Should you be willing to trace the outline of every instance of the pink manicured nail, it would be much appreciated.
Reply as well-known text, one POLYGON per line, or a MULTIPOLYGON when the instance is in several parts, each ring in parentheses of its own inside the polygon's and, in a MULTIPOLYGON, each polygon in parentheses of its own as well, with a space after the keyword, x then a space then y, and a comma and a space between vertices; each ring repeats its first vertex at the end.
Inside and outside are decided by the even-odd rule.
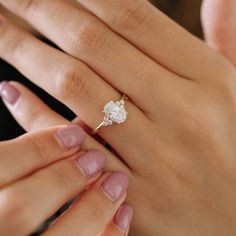
POLYGON ((59 129, 55 134, 55 136, 58 141, 64 148, 69 149, 74 148, 79 146, 84 142, 85 138, 85 133, 82 129, 81 127, 74 125, 76 126, 70 126, 63 128, 59 129))
POLYGON ((10 104, 10 105, 14 105, 16 103, 20 96, 20 92, 14 87, 6 81, 4 81, 0 83, 0 95, 4 101, 10 104))
POLYGON ((102 186, 102 188, 105 194, 113 201, 117 201, 119 198, 123 196, 126 191, 128 187, 129 182, 128 178, 124 173, 120 172, 116 172, 112 174, 105 180, 105 181, 102 186))
POLYGON ((133 217, 133 209, 130 205, 126 204, 123 204, 118 210, 115 217, 115 223, 120 230, 124 233, 126 233, 130 226, 131 221, 133 217))
POLYGON ((98 174, 102 171, 106 164, 107 159, 106 158, 106 157, 102 152, 93 150, 95 151, 91 151, 87 152, 81 156, 76 159, 76 163, 81 170, 84 175, 88 177, 90 177, 94 176, 98 174))

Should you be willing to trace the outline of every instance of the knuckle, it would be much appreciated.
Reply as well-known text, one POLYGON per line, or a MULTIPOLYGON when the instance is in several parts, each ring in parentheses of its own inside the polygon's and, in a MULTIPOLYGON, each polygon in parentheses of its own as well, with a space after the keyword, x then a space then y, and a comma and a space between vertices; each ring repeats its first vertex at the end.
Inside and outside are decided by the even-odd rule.
MULTIPOLYGON (((75 180, 78 179, 78 176, 74 176, 75 172, 71 167, 71 166, 66 165, 69 163, 63 162, 62 162, 59 164, 52 165, 50 171, 52 178, 59 187, 64 189, 68 194, 68 192, 70 193, 75 191, 76 187, 77 184, 75 180)), ((76 173, 77 174, 78 170, 76 173)))
POLYGON ((13 1, 17 3, 17 7, 16 5, 17 9, 15 9, 19 12, 20 11, 24 13, 27 12, 31 11, 33 9, 37 8, 38 4, 43 1, 41 0, 24 0, 20 1, 13 1))
POLYGON ((184 138, 186 135, 186 133, 195 134, 196 128, 196 124, 195 120, 194 115, 190 114, 190 112, 186 112, 182 110, 180 114, 178 114, 178 125, 182 131, 183 133, 179 135, 184 138))
POLYGON ((26 39, 24 35, 16 29, 14 29, 14 33, 10 32, 6 32, 9 30, 7 29, 3 32, 0 33, 3 34, 9 34, 5 36, 8 37, 9 37, 8 43, 6 44, 4 44, 4 48, 1 48, 1 53, 5 55, 5 56, 9 58, 13 58, 16 60, 22 59, 22 58, 25 53, 24 52, 28 50, 26 50, 28 46, 27 45, 26 39))
POLYGON ((199 102, 194 104, 194 109, 189 107, 189 111, 185 111, 180 118, 181 126, 182 126, 180 135, 180 139, 185 143, 189 144, 189 146, 195 150, 196 147, 201 149, 205 147, 207 149, 212 149, 212 154, 216 150, 214 147, 218 142, 218 138, 222 135, 220 127, 222 126, 222 117, 224 120, 224 117, 220 115, 218 106, 220 105, 216 102, 212 101, 208 101, 208 103, 206 98, 204 102, 199 102))
POLYGON ((32 137, 31 135, 27 137, 26 142, 29 142, 31 146, 33 151, 34 151, 34 157, 40 165, 43 165, 49 163, 51 158, 50 157, 50 152, 49 148, 45 146, 45 137, 33 135, 32 137))
POLYGON ((112 211, 115 211, 114 206, 110 206, 112 205, 107 202, 105 202, 98 196, 94 196, 92 201, 89 201, 87 206, 90 217, 94 222, 98 222, 102 223, 106 222, 110 215, 112 211))
POLYGON ((75 53, 77 55, 92 53, 97 52, 102 49, 105 44, 106 44, 108 37, 106 32, 105 31, 105 27, 95 19, 91 17, 79 27, 76 25, 71 32, 71 40, 72 42, 70 44, 72 47, 71 51, 75 53))
POLYGON ((134 31, 138 28, 140 28, 144 24, 148 22, 149 10, 145 1, 137 1, 139 2, 127 0, 129 1, 127 1, 122 2, 122 3, 119 10, 119 14, 117 14, 114 18, 113 23, 112 23, 115 28, 119 30, 125 30, 134 31))
POLYGON ((28 108, 26 114, 25 112, 22 114, 24 122, 25 129, 28 131, 33 130, 35 124, 39 123, 39 119, 40 121, 42 117, 42 111, 40 107, 36 106, 33 106, 28 108))
POLYGON ((19 233, 19 235, 23 235, 26 232, 35 227, 35 223, 33 222, 32 213, 32 212, 26 199, 23 193, 16 190, 6 190, 1 192, 0 197, 1 213, 1 218, 10 223, 11 231, 13 230, 19 233))
POLYGON ((69 67, 63 66, 65 67, 60 67, 60 68, 57 72, 56 78, 55 94, 56 92, 57 96, 63 100, 67 100, 74 99, 74 97, 82 96, 83 97, 87 97, 88 91, 88 83, 87 79, 83 75, 83 71, 82 69, 79 73, 73 66, 67 66, 69 67))

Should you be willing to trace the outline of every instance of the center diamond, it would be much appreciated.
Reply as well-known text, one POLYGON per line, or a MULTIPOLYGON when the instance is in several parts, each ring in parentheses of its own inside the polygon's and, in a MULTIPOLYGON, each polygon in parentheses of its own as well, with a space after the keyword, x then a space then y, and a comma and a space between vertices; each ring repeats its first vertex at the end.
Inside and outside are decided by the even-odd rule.
POLYGON ((124 122, 127 118, 127 113, 124 106, 124 102, 123 101, 113 102, 115 101, 111 101, 105 105, 104 109, 104 113, 105 113, 107 118, 108 118, 113 122, 120 124, 124 122))

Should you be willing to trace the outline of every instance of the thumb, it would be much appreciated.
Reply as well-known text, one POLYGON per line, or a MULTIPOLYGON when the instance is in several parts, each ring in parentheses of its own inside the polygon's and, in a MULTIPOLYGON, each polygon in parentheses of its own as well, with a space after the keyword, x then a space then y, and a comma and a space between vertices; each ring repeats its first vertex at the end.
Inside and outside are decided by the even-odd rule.
POLYGON ((222 54, 227 58, 236 66, 236 0, 203 0, 202 6, 201 13, 202 24, 206 41, 210 46, 222 54))

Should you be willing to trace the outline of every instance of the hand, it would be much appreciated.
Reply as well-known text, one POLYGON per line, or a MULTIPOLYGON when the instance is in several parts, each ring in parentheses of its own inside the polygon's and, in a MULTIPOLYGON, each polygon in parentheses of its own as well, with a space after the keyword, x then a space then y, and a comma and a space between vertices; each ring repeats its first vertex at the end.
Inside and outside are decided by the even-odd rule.
POLYGON ((236 16, 235 12, 236 6, 236 0, 204 0, 202 7, 202 20, 205 33, 206 39, 209 45, 221 53, 227 58, 236 66, 236 30, 235 32, 236 24, 236 16))
MULTIPOLYGON (((41 224, 59 209, 63 205, 68 201, 82 193, 78 200, 74 201, 73 206, 54 224, 50 228, 44 235, 48 236, 55 235, 91 235, 112 236, 118 236, 127 235, 130 221, 132 217, 132 208, 126 204, 121 205, 125 198, 128 181, 127 177, 121 172, 108 173, 101 175, 106 162, 106 157, 102 152, 96 151, 84 151, 78 153, 79 147, 84 141, 85 134, 79 126, 61 126, 43 130, 25 135, 14 140, 0 143, 0 235, 8 235, 15 236, 28 235, 38 228, 41 224), (91 188, 86 188, 92 184, 91 188)), ((17 91, 5 84, 12 91, 17 91)), ((15 92, 15 98, 19 93, 15 92)))
MULTIPOLYGON (((7 7, 27 20, 68 54, 46 45, 27 33, 4 20, 1 28, 0 55, 30 79, 71 108, 89 127, 94 128, 100 123, 103 117, 101 112, 106 102, 120 99, 122 93, 127 94, 130 99, 127 103, 128 119, 123 125, 115 125, 101 129, 99 135, 110 144, 125 164, 118 161, 113 154, 108 153, 108 168, 123 168, 129 176, 131 183, 127 199, 136 208, 134 222, 130 233, 134 235, 235 235, 236 204, 234 202, 236 176, 235 121, 235 69, 228 61, 213 50, 177 25, 144 0, 105 0, 78 0, 83 7, 63 1, 36 1, 14 1, 0 0, 7 7)), ((8 108, 25 127, 42 127, 42 120, 50 120, 47 124, 63 119, 51 111, 28 91, 16 84, 15 85, 22 94, 13 105, 7 104, 8 108), (22 113, 28 109, 34 114, 38 114, 36 121, 27 119, 22 113), (23 98, 33 98, 40 105, 32 107, 31 101, 23 98)), ((91 137, 88 145, 99 145, 91 137)), ((104 149, 100 145, 98 149, 104 149)))

